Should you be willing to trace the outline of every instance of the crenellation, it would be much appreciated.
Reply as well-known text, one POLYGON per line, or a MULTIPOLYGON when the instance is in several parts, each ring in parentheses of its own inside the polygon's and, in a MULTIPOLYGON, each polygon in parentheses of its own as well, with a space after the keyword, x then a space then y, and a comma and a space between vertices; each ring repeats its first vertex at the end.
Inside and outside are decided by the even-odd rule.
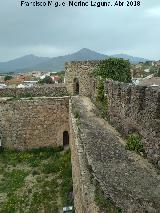
POLYGON ((0 89, 0 97, 17 97, 21 98, 22 97, 26 97, 27 95, 37 97, 47 96, 54 97, 58 97, 65 96, 67 95, 67 91, 65 85, 63 84, 55 85, 56 84, 52 85, 45 85, 39 86, 28 88, 10 88, 0 89))
POLYGON ((106 93, 108 97, 109 107, 108 112, 110 119, 111 123, 116 127, 121 130, 127 135, 131 132, 138 132, 142 137, 142 141, 144 145, 145 150, 149 159, 150 159, 156 163, 160 160, 159 142, 160 140, 160 128, 159 130, 160 125, 159 106, 160 88, 156 87, 137 86, 129 84, 127 84, 111 81, 106 81, 105 86, 106 93))

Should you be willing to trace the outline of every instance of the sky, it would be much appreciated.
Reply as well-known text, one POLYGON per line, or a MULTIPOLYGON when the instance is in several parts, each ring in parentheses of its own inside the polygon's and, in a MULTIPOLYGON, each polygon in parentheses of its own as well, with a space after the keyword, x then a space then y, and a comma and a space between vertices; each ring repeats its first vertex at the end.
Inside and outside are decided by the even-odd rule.
MULTIPOLYGON (((0 61, 6 61, 29 54, 33 54, 39 56, 53 57, 73 53, 83 48, 87 48, 101 53, 109 55, 120 53, 143 57, 149 59, 160 60, 160 0, 140 0, 142 6, 132 7, 93 7, 69 7, 68 4, 69 1, 65 1, 66 6, 62 7, 29 7, 21 6, 21 0, 5 0, 0 2, 0 61)), ((110 2, 114 4, 115 0, 110 0, 110 2)), ((62 0, 58 1, 62 4, 62 0)), ((89 0, 89 6, 91 1, 89 0)), ((126 0, 124 0, 126 6, 126 0)), ((51 1, 54 3, 57 1, 51 1)))

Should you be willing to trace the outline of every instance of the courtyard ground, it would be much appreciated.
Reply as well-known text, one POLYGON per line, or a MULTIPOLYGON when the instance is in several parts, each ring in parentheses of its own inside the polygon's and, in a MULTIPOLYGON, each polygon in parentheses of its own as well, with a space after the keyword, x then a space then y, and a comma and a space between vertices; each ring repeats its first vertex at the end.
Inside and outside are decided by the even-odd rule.
POLYGON ((50 148, 44 148, 35 150, 22 152, 5 150, 0 152, 0 213, 15 213, 13 212, 22 213, 56 213, 61 212, 64 206, 73 206, 72 181, 71 161, 70 154, 70 150, 64 151, 57 149, 57 150, 50 148))

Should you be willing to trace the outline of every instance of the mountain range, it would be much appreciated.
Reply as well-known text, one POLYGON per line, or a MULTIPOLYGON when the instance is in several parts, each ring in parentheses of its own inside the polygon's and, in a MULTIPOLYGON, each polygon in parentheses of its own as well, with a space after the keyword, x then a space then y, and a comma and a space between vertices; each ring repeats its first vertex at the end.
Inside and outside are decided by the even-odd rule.
POLYGON ((110 56, 99 53, 96 52, 86 48, 83 48, 77 52, 70 54, 62 56, 50 58, 48 57, 39 57, 31 54, 6 62, 0 62, 0 73, 17 72, 17 73, 21 72, 38 71, 51 71, 56 72, 64 70, 64 66, 65 62, 74 61, 95 60, 101 60, 106 59, 112 57, 118 58, 122 58, 128 60, 132 63, 136 63, 148 61, 148 59, 141 58, 139 57, 135 57, 128 55, 122 54, 112 55, 110 56))

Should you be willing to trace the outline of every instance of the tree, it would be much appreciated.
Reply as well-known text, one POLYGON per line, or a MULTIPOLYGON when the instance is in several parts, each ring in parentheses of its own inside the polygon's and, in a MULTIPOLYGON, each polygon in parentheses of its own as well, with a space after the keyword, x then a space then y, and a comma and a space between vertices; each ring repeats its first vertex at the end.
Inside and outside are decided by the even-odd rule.
POLYGON ((39 79, 39 83, 43 83, 41 84, 45 83, 48 84, 52 84, 53 82, 52 78, 49 76, 45 76, 45 78, 40 80, 39 79))
POLYGON ((99 76, 103 79, 111 79, 117 81, 124 82, 126 83, 131 82, 131 66, 128 60, 126 60, 118 58, 108 58, 110 59, 103 60, 99 63, 98 67, 93 71, 93 75, 95 76, 99 76))
POLYGON ((4 81, 7 81, 12 79, 13 77, 8 75, 4 77, 4 81))
POLYGON ((158 75, 158 71, 157 67, 153 66, 151 66, 149 72, 150 70, 150 74, 158 75))

